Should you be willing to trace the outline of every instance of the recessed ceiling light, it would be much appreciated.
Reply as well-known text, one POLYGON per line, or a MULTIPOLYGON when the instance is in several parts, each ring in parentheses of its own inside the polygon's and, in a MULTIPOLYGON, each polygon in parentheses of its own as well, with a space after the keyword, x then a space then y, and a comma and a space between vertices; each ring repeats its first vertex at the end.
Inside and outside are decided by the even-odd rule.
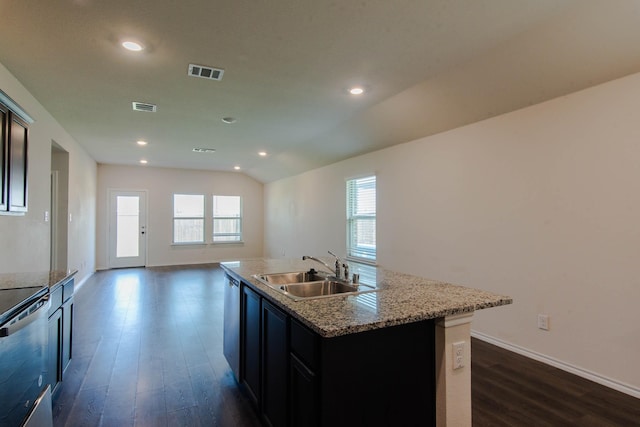
POLYGON ((263 151, 260 151, 258 154, 263 157, 267 156, 267 152, 263 151))
POLYGON ((233 124, 237 122, 237 119, 233 117, 225 117, 221 119, 222 121, 223 122, 227 124, 233 124))
POLYGON ((349 93, 353 95, 360 95, 364 93, 364 89, 361 87, 354 87, 349 89, 349 93))
POLYGON ((240 170, 241 169, 240 166, 236 166, 238 165, 234 166, 235 171, 236 170, 240 170))
POLYGON ((147 164, 148 162, 147 160, 141 159, 140 162, 142 164, 147 164))
POLYGON ((138 140, 137 143, 138 145, 142 146, 146 146, 148 143, 146 141, 142 140, 138 140))
POLYGON ((121 43, 123 44, 122 45, 125 49, 136 52, 142 51, 144 48, 141 44, 133 41, 125 41, 121 43))

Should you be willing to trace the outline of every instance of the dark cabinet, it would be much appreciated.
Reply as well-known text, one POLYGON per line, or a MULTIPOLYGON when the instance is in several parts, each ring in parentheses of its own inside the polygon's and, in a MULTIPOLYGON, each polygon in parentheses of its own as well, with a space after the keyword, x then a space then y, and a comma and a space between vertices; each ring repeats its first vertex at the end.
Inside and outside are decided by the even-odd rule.
POLYGON ((0 179, 0 211, 6 211, 8 208, 8 190, 7 186, 8 182, 8 133, 9 113, 7 108, 0 103, 0 179))
POLYGON ((393 326, 330 338, 320 337, 319 382, 320 417, 322 426, 435 426, 435 320, 426 320, 418 322, 393 326))
POLYGON ((58 307, 49 317, 48 323, 49 329, 48 364, 48 381, 53 392, 61 379, 62 378, 61 359, 61 355, 60 351, 62 340, 62 309, 58 307))
POLYGON ((289 319, 286 314, 264 299, 262 305, 262 392, 261 399, 262 415, 270 426, 286 426, 287 420, 287 401, 288 397, 287 390, 289 370, 289 352, 288 331, 289 319))
POLYGON ((27 212, 27 157, 28 127, 26 123, 14 115, 11 115, 11 119, 9 141, 9 178, 8 182, 9 186, 9 211, 18 212, 27 212))
POLYGON ((290 325, 290 352, 289 409, 289 422, 291 426, 319 426, 319 411, 318 390, 319 384, 317 372, 318 368, 320 339, 317 335, 293 318, 290 325))
POLYGON ((241 338, 241 383, 255 403, 265 425, 276 427, 318 426, 373 426, 406 425, 435 426, 435 320, 429 320, 359 332, 336 337, 323 337, 283 310, 277 304, 242 281, 240 322, 241 338))
POLYGON ((74 304, 73 300, 74 280, 72 279, 54 287, 50 295, 51 307, 49 311, 49 360, 48 379, 52 392, 57 391, 58 386, 63 379, 64 373, 72 358, 73 324, 73 316, 74 304))
POLYGON ((2 128, 0 134, 0 212, 15 212, 22 213, 27 211, 27 169, 28 147, 28 124, 5 105, 0 102, 0 119, 2 128))
POLYGON ((258 398, 260 395, 260 375, 261 353, 261 297, 247 286, 242 286, 241 323, 241 382, 248 390, 255 403, 258 403, 258 398))
POLYGON ((62 370, 64 372, 70 363, 72 356, 73 319, 73 312, 74 308, 73 297, 71 297, 63 303, 62 310, 63 315, 62 330, 61 360, 62 370))
POLYGON ((318 384, 315 373, 301 361, 292 353, 290 357, 290 382, 289 395, 290 399, 289 406, 289 421, 291 426, 303 426, 314 427, 319 425, 318 400, 318 395, 317 390, 318 384))
POLYGON ((287 412, 289 363, 289 336, 288 329, 289 319, 287 315, 272 304, 265 300, 248 286, 242 284, 241 289, 241 383, 257 406, 266 424, 273 426, 286 426, 288 416, 287 412))

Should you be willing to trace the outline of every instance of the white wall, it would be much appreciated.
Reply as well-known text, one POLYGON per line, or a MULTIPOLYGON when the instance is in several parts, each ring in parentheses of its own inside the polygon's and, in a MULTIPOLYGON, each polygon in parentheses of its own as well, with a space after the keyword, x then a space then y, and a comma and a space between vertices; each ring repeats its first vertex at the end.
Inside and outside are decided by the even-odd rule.
POLYGON ((325 255, 328 248, 345 253, 345 178, 376 172, 378 189, 378 263, 386 268, 511 295, 515 304, 475 313, 473 330, 593 374, 640 395, 640 369, 635 368, 640 356, 640 263, 640 73, 495 118, 358 157, 265 185, 265 257, 325 255), (537 330, 537 313, 551 315, 551 331, 537 330))
MULTIPOLYGON (((147 231, 147 266, 191 264, 214 262, 233 259, 262 256, 263 240, 263 184, 241 173, 235 173, 150 167, 146 166, 120 166, 99 164, 98 170, 97 263, 99 269, 108 268, 108 199, 109 189, 128 190, 146 190, 148 210, 147 231), (243 236, 244 244, 204 245, 172 245, 173 193, 188 194, 202 194, 206 196, 207 210, 211 211, 211 195, 240 195, 243 200, 243 236)), ((211 232, 211 225, 206 224, 206 233, 211 232)))
POLYGON ((81 281, 95 270, 95 217, 96 163, 27 90, 4 66, 0 63, 0 88, 26 111, 35 121, 29 128, 28 167, 28 213, 24 216, 0 216, 0 235, 3 243, 0 249, 0 272, 48 271, 50 262, 50 223, 44 221, 44 212, 50 210, 50 190, 51 146, 53 140, 69 153, 69 212, 72 216, 72 220, 68 225, 68 269, 78 269, 77 280, 81 281))

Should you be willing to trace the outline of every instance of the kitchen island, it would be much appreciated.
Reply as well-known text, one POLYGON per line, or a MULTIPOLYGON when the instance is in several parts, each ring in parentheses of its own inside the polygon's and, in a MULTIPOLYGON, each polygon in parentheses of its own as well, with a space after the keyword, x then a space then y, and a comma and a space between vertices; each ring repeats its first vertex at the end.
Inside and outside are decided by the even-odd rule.
POLYGON ((308 270, 319 266, 308 261, 289 259, 248 259, 220 264, 226 273, 240 283, 240 366, 237 379, 253 398, 263 419, 270 425, 471 425, 470 374, 470 323, 474 311, 509 304, 513 301, 505 296, 354 263, 350 264, 350 272, 360 274, 361 289, 376 288, 373 292, 296 301, 256 279, 254 275, 308 270), (454 369, 454 361, 460 366, 454 369))

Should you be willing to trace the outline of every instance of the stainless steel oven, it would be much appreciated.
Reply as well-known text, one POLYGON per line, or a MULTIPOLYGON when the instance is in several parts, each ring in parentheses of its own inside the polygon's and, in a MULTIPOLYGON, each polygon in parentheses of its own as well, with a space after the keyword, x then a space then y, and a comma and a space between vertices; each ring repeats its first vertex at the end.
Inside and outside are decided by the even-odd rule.
POLYGON ((48 336, 48 328, 49 290, 48 287, 0 289, 0 427, 13 427, 29 425, 51 426, 51 401, 47 378, 48 336))

